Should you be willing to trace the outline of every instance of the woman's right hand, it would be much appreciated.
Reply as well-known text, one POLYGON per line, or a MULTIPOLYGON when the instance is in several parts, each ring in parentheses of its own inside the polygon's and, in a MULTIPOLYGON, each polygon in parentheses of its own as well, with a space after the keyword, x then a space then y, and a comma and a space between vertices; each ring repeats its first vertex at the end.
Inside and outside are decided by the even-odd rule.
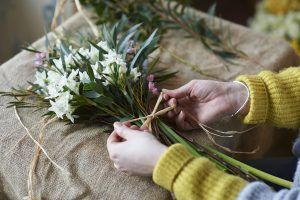
MULTIPOLYGON (((167 101, 165 106, 170 106, 176 103, 177 107, 168 113, 168 117, 174 120, 178 127, 184 130, 189 130, 198 127, 193 118, 204 124, 208 124, 216 121, 225 116, 234 114, 243 104, 246 101, 248 93, 247 89, 241 84, 234 82, 222 82, 207 80, 193 80, 179 88, 172 90, 163 89, 164 99, 167 101)), ((247 115, 249 108, 249 99, 247 105, 238 113, 241 115, 247 115)))

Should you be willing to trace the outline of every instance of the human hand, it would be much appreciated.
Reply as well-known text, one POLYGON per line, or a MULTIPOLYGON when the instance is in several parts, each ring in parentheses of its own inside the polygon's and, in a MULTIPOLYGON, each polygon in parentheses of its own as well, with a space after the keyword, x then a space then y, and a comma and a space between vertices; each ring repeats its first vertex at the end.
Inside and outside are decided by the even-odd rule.
MULTIPOLYGON (((179 128, 186 130, 189 130, 198 127, 194 120, 196 120, 204 124, 211 123, 218 120, 227 115, 231 115, 235 113, 243 104, 247 100, 248 92, 246 88, 241 84, 234 82, 222 82, 206 80, 193 80, 188 83, 177 89, 173 90, 169 90, 163 89, 164 99, 167 101, 165 106, 169 106, 177 104, 176 108, 168 113, 168 117, 174 120, 179 128)), ((249 109, 248 103, 238 114, 246 115, 249 109)))
POLYGON ((166 146, 162 144, 150 133, 147 130, 141 129, 136 125, 130 126, 130 123, 124 124, 115 121, 114 126, 114 130, 107 140, 107 146, 110 158, 113 162, 115 167, 119 170, 130 174, 148 176, 152 175, 155 166, 160 156, 164 153, 167 148, 166 146))

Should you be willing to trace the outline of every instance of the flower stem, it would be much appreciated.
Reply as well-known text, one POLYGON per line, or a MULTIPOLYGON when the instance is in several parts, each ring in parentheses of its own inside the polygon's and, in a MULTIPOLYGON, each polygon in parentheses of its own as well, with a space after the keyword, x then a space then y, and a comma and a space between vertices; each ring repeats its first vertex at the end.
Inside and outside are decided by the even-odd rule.
POLYGON ((224 154, 212 148, 207 145, 204 145, 207 149, 221 158, 225 161, 242 169, 262 179, 275 184, 278 185, 288 188, 291 188, 292 182, 285 180, 267 173, 262 171, 243 163, 224 154))
MULTIPOLYGON (((285 180, 267 173, 250 166, 243 163, 212 148, 207 145, 201 145, 208 151, 216 155, 220 158, 227 163, 232 165, 257 177, 261 179, 275 184, 281 186, 288 188, 291 188, 292 182, 285 180)), ((200 152, 199 152, 195 146, 191 143, 185 139, 183 138, 175 132, 167 125, 161 121, 159 121, 159 124, 164 133, 169 137, 171 141, 175 143, 179 143, 183 145, 195 156, 205 156, 200 152)), ((213 158, 206 156, 209 159, 216 164, 218 168, 222 170, 227 169, 227 167, 213 158)))

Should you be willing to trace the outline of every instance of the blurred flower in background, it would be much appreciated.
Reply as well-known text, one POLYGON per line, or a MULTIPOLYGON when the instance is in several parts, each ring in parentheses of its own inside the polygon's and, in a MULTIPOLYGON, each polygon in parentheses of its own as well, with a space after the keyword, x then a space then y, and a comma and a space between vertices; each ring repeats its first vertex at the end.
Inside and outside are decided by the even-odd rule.
POLYGON ((281 38, 287 40, 291 45, 299 56, 300 54, 300 0, 265 0, 257 4, 257 9, 253 19, 250 22, 250 27, 257 31, 265 33, 275 38, 281 38))

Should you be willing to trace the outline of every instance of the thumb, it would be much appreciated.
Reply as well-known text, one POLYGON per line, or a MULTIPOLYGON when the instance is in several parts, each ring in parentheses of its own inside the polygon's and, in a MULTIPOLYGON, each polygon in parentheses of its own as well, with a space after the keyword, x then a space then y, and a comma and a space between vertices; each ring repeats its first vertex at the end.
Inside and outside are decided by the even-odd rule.
POLYGON ((163 89, 162 92, 172 98, 177 98, 175 99, 182 98, 188 96, 189 96, 191 89, 191 82, 188 83, 178 88, 173 90, 163 89))
POLYGON ((117 134, 121 137, 125 139, 129 139, 133 134, 134 130, 133 130, 119 122, 115 122, 114 124, 114 128, 117 134))

